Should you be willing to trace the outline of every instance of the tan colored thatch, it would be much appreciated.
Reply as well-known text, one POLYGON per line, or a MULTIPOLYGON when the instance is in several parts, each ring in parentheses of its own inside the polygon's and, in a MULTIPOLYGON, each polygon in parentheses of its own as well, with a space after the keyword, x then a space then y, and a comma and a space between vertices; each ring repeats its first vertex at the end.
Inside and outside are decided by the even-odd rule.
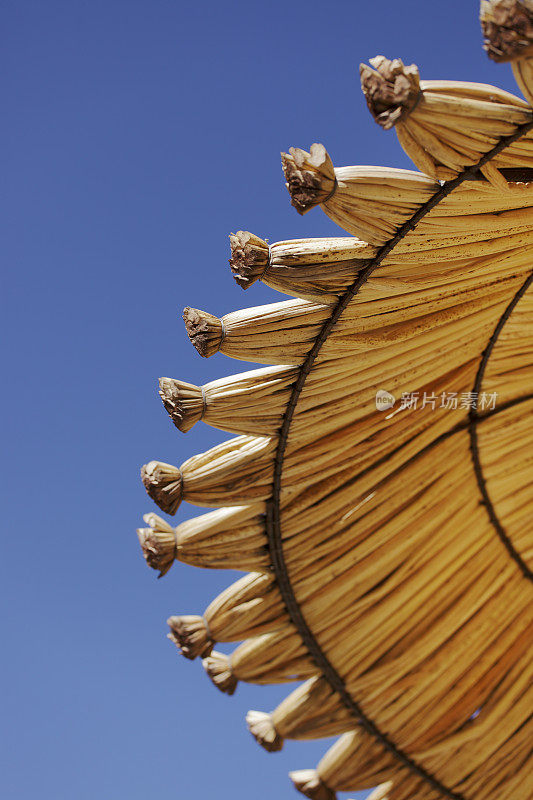
POLYGON ((198 386, 173 378, 161 378, 160 395, 175 426, 184 433, 200 421, 238 435, 177 467, 153 461, 142 468, 145 488, 162 510, 173 515, 182 501, 218 509, 174 526, 150 513, 138 535, 148 564, 164 575, 175 560, 200 567, 239 569, 248 573, 213 600, 202 614, 171 616, 169 636, 188 659, 200 658, 207 675, 221 691, 233 695, 240 681, 261 684, 304 681, 273 710, 251 710, 246 718, 251 734, 266 751, 280 750, 285 740, 340 736, 315 769, 300 769, 290 775, 297 789, 313 800, 332 800, 336 792, 375 788, 371 800, 530 800, 533 795, 533 353, 533 51, 533 3, 529 0, 492 0, 481 4, 486 49, 495 60, 510 60, 528 102, 495 87, 472 83, 421 80, 417 67, 379 56, 361 69, 362 86, 371 112, 383 128, 395 128, 401 145, 421 172, 370 166, 335 167, 323 144, 291 149, 281 158, 292 203, 301 214, 318 206, 350 236, 271 243, 245 230, 231 234, 231 272, 244 290, 260 280, 292 298, 217 316, 191 307, 184 310, 187 333, 201 356, 225 355, 267 366, 198 386), (215 649, 218 642, 237 642, 229 656, 215 649))

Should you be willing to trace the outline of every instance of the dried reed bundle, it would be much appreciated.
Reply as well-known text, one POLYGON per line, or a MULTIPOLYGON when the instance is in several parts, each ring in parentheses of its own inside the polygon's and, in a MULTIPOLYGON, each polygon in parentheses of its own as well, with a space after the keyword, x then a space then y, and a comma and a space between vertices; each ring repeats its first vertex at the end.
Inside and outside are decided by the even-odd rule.
POLYGON ((371 788, 377 784, 387 780, 401 772, 392 754, 388 753, 368 734, 361 729, 356 729, 341 736, 321 760, 316 770, 305 770, 289 773, 296 788, 311 800, 333 800, 336 791, 371 788))
MULTIPOLYGON (((531 109, 521 99, 488 85, 451 81, 419 81, 416 66, 405 67, 400 60, 390 61, 381 55, 371 60, 371 67, 362 64, 360 70, 362 87, 370 110, 376 121, 386 129, 395 126, 401 145, 417 166, 426 174, 440 180, 452 180, 464 169, 477 163, 483 155, 493 148, 500 137, 513 132, 514 126, 528 122, 532 115, 531 109), (412 88, 406 93, 406 84, 412 88)), ((519 146, 512 145, 480 169, 489 182, 505 191, 508 183, 497 168, 533 163, 533 149, 524 151, 527 136, 519 146)))
POLYGON ((261 684, 282 683, 305 679, 317 674, 318 669, 309 656, 299 636, 290 625, 286 625, 278 631, 261 635, 248 640, 241 644, 229 656, 213 651, 209 657, 204 659, 203 666, 213 683, 223 692, 230 693, 228 687, 234 691, 239 681, 261 684))
POLYGON ((142 468, 143 483, 149 495, 164 512, 174 515, 182 500, 201 506, 221 506, 248 505, 250 500, 257 501, 267 499, 271 482, 271 457, 276 445, 269 437, 240 436, 216 446, 204 453, 190 458, 179 468, 153 461, 142 468))
POLYGON ((240 231, 230 236, 232 255, 230 262, 232 272, 238 284, 245 290, 258 280, 281 292, 308 300, 324 303, 335 301, 340 293, 348 287, 376 252, 376 248, 363 241, 351 237, 282 241, 269 246, 267 242, 248 232, 240 231), (240 241, 251 241, 262 244, 260 261, 258 256, 259 246, 242 246, 240 241))
POLYGON ((350 233, 373 245, 380 246, 394 235, 395 230, 412 215, 417 208, 434 194, 438 186, 433 180, 419 173, 401 169, 366 166, 345 167, 334 169, 330 158, 323 145, 313 144, 310 153, 298 148, 291 148, 288 154, 282 152, 282 163, 292 204, 301 213, 305 213, 318 204, 332 220, 350 233), (316 192, 309 193, 310 174, 316 187, 316 192))
POLYGON ((328 314, 328 306, 299 300, 290 300, 230 313, 220 319, 197 309, 185 308, 183 317, 188 335, 200 355, 210 357, 219 351, 235 359, 260 363, 283 364, 297 364, 302 361, 328 314))
POLYGON ((249 506, 222 508, 183 522, 174 529, 169 524, 153 513, 144 516, 144 521, 151 527, 137 530, 143 553, 148 565, 160 572, 159 578, 166 573, 175 560, 199 567, 221 569, 219 568, 259 571, 268 571, 270 563, 267 551, 267 541, 265 531, 265 511, 263 503, 249 506))
POLYGON ((271 435, 277 431, 297 373, 295 368, 278 366, 259 369, 219 379, 199 387, 175 379, 165 378, 160 379, 160 393, 165 407, 174 423, 181 431, 188 431, 200 419, 213 427, 235 433, 261 435, 271 435))
POLYGON ((312 739, 333 736, 353 729, 353 718, 324 677, 320 676, 312 678, 300 686, 281 703, 271 714, 251 710, 246 717, 250 732, 261 746, 270 751, 282 749, 284 739, 312 739))
POLYGON ((288 619, 280 593, 272 575, 260 573, 249 573, 219 595, 208 607, 203 616, 170 617, 171 639, 188 659, 204 654, 209 644, 209 653, 217 642, 239 641, 283 627, 288 619), (194 649, 189 643, 195 639, 199 643, 194 649))

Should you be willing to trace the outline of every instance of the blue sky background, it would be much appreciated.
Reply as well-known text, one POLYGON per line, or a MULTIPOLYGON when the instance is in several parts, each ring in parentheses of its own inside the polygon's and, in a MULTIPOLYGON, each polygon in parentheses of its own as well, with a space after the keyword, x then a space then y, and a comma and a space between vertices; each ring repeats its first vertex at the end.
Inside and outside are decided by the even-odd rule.
MULTIPOLYGON (((2 198, 4 405, 3 549, 1 585, 4 596, 1 718, 4 723, 0 785, 2 797, 19 800, 169 800, 179 797, 256 800, 296 796, 286 772, 314 766, 329 743, 288 743, 281 754, 267 755, 250 737, 243 720, 247 709, 271 710, 293 687, 241 686, 233 699, 216 692, 199 664, 184 661, 165 637, 170 613, 199 613, 236 576, 175 565, 162 581, 143 563, 135 533, 144 512, 154 509, 139 480, 139 465, 153 458, 178 464, 226 437, 202 424, 184 437, 172 426, 155 392, 158 375, 176 376, 198 384, 247 368, 222 356, 201 360, 187 339, 180 317, 185 304, 218 314, 279 298, 258 284, 243 295, 229 272, 227 233, 245 228, 271 240, 336 234, 338 229, 317 210, 302 218, 291 208, 280 171, 279 150, 323 141, 337 166, 356 163, 411 167, 393 132, 383 133, 370 119, 359 86, 357 64, 379 53, 419 64, 422 77, 494 82, 516 92, 509 66, 493 66, 482 51, 477 2, 353 2, 171 2, 167 0, 4 0, 2 17, 2 198)), ((202 511, 183 504, 177 521, 202 511)))

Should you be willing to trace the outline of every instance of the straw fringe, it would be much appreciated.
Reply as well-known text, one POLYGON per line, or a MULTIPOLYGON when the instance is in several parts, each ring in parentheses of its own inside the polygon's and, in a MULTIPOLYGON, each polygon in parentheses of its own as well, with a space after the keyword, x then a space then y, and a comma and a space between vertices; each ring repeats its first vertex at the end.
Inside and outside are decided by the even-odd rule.
POLYGON ((369 61, 373 69, 364 64, 360 65, 361 84, 368 107, 376 122, 387 130, 403 119, 415 106, 418 99, 420 84, 418 69, 414 64, 406 67, 400 59, 389 60, 382 56, 377 56, 369 61))
POLYGON ((186 615, 188 616, 172 616, 167 620, 170 630, 168 637, 178 648, 182 655, 188 659, 193 660, 199 656, 204 657, 208 656, 213 649, 214 643, 210 636, 205 620, 199 616, 186 615))
POLYGON ((143 554, 149 566, 160 571, 159 578, 166 574, 175 560, 198 567, 217 569, 229 569, 260 572, 268 572, 270 567, 265 528, 265 512, 264 503, 249 506, 222 508, 183 522, 175 529, 154 513, 146 514, 143 519, 150 527, 137 530, 143 554))
POLYGON ((160 462, 151 462, 142 468, 142 479, 148 493, 165 513, 174 514, 182 499, 199 506, 226 506, 247 505, 252 501, 268 499, 272 469, 271 458, 276 445, 269 437, 240 436, 216 446, 204 453, 192 457, 183 463, 180 469, 160 462))
POLYGON ((143 516, 144 521, 150 527, 136 530, 145 560, 150 567, 160 572, 158 579, 166 574, 174 562, 176 551, 176 534, 174 528, 153 512, 143 516))
POLYGON ((187 332, 194 346, 202 357, 210 357, 219 351, 224 354, 235 359, 270 364, 299 364, 305 356, 313 340, 329 313, 326 305, 299 300, 291 300, 233 312, 226 315, 220 320, 205 312, 186 308, 187 318, 185 314, 187 332), (193 327, 190 322, 192 316, 205 321, 205 325, 198 323, 193 327), (209 333, 199 335, 198 330, 206 331, 209 326, 209 333))
POLYGON ((183 480, 180 471, 175 467, 164 462, 152 461, 141 468, 141 478, 144 486, 148 494, 159 507, 163 511, 171 515, 175 514, 182 500, 183 490, 183 480))
POLYGON ((277 732, 273 723, 271 715, 263 712, 250 710, 246 716, 246 721, 250 732, 259 744, 268 752, 275 752, 281 750, 283 746, 283 740, 277 732))
POLYGON ((188 336, 199 354, 203 357, 207 358, 212 356, 220 349, 224 336, 224 331, 222 321, 216 317, 204 311, 189 307, 185 307, 183 313, 183 318, 188 336))
POLYGON ((269 260, 269 247, 267 242, 247 231, 239 231, 235 234, 230 234, 231 257, 229 263, 234 277, 239 286, 244 289, 248 288, 263 275, 268 266, 269 260))
POLYGON ((310 239, 278 242, 270 246, 268 260, 264 262, 254 279, 260 278, 262 282, 274 289, 302 299, 324 303, 334 302, 338 297, 353 281, 358 273, 375 254, 375 248, 363 241, 351 238, 310 239))
POLYGON ((254 711, 250 713, 249 726, 252 734, 261 746, 268 750, 275 740, 276 749, 281 749, 284 739, 311 739, 327 737, 343 733, 353 728, 353 718, 340 699, 333 691, 324 677, 314 677, 304 683, 293 692, 270 714, 254 711))
POLYGON ((233 673, 229 657, 217 651, 213 651, 209 656, 203 659, 202 664, 207 674, 213 683, 221 692, 229 695, 233 695, 237 687, 238 681, 233 673))
POLYGON ((188 432, 204 415, 204 399, 201 388, 183 381, 162 377, 159 381, 159 394, 166 410, 177 428, 182 432, 188 432))
POLYGON ((245 372, 215 380, 201 387, 197 387, 175 379, 165 378, 164 397, 165 406, 180 431, 189 430, 199 419, 213 427, 236 434, 273 435, 278 431, 280 423, 290 392, 291 387, 298 375, 295 367, 274 366, 245 372), (171 396, 171 402, 165 402, 171 396))
POLYGON ((315 770, 300 770, 291 772, 290 771, 289 775, 296 789, 311 800, 334 800, 336 796, 335 792, 325 785, 315 770))
POLYGON ((282 166, 286 181, 286 185, 291 197, 291 203, 302 216, 315 206, 325 201, 335 189, 336 181, 335 173, 332 162, 327 152, 322 144, 314 143, 310 148, 310 152, 297 148, 290 148, 288 153, 281 153, 282 166))
POLYGON ((239 681, 260 684, 283 683, 305 679, 317 674, 318 670, 310 658, 299 635, 288 623, 281 629, 252 638, 237 647, 229 657, 216 652, 216 660, 206 659, 202 664, 214 684, 224 692, 226 685, 234 686, 239 681))
POLYGON ((497 62, 511 61, 533 53, 533 3, 529 0, 482 0, 480 7, 480 15, 482 31, 484 36, 484 47, 490 58, 497 62))

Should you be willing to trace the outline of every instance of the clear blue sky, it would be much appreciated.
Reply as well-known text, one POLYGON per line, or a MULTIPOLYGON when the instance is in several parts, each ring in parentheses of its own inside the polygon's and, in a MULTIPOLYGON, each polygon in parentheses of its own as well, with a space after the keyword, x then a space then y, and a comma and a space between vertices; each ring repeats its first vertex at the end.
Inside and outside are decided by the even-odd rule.
MULTIPOLYGON (((198 664, 184 661, 165 637, 169 613, 197 613, 236 576, 176 565, 161 582, 143 563, 135 533, 144 512, 154 509, 139 480, 139 465, 153 458, 177 464, 225 437, 201 424, 184 437, 172 426, 156 394, 156 379, 162 374, 200 383, 247 367, 222 356, 202 361, 187 340, 180 317, 183 305, 199 306, 217 314, 278 298, 258 284, 245 294, 233 283, 227 263, 229 231, 245 228, 271 240, 335 234, 338 229, 317 210, 301 219, 290 206, 280 171, 279 150, 323 141, 337 166, 356 163, 410 167, 392 132, 384 133, 371 120, 359 89, 357 64, 379 53, 417 63, 423 77, 495 82, 516 92, 509 67, 492 65, 482 51, 477 2, 353 2, 171 2, 167 0, 4 0, 2 17, 2 204, 4 391, 3 549, 1 587, 6 596, 2 638, 2 796, 11 800, 167 800, 180 797, 267 800, 296 797, 287 776, 288 769, 313 767, 329 743, 288 743, 281 754, 266 755, 250 736, 243 721, 247 709, 270 710, 292 687, 241 687, 232 699, 217 693, 198 664)), ((202 512, 183 504, 177 520, 202 512)))

